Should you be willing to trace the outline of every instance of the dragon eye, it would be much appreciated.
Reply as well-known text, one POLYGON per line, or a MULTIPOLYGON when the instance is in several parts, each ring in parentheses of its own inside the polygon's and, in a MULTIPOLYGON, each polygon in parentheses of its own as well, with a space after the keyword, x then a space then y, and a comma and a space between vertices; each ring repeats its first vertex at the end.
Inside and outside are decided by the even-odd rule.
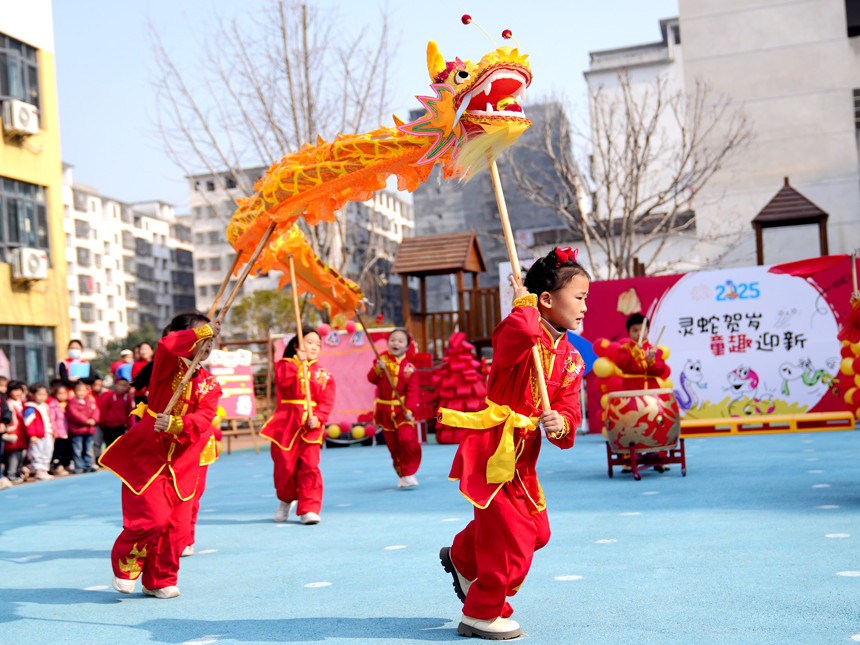
POLYGON ((469 73, 461 70, 456 73, 454 77, 454 82, 457 84, 461 84, 466 82, 470 77, 469 73))

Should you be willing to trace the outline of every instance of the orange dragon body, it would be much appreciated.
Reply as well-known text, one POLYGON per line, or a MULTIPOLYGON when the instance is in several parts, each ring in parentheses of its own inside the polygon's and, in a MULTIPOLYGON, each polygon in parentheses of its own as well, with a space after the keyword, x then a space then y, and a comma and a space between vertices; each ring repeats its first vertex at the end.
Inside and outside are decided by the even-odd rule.
MULTIPOLYGON (((348 202, 370 200, 373 192, 382 189, 391 176, 396 176, 399 190, 413 191, 428 178, 435 164, 441 162, 444 178, 467 178, 486 165, 488 156, 496 157, 531 125, 519 104, 533 78, 525 55, 521 55, 517 48, 502 46, 487 54, 478 62, 455 60, 447 63, 432 40, 428 45, 427 59, 434 97, 418 97, 428 112, 414 122, 406 123, 394 117, 395 127, 385 127, 363 134, 340 134, 331 143, 319 138, 315 146, 305 144, 298 152, 287 155, 271 167, 255 186, 255 194, 241 200, 227 230, 228 239, 238 253, 248 258, 272 223, 277 223, 272 244, 303 215, 310 226, 323 221, 334 221, 334 213, 348 202)), ((267 263, 267 248, 254 266, 260 268, 267 263)))

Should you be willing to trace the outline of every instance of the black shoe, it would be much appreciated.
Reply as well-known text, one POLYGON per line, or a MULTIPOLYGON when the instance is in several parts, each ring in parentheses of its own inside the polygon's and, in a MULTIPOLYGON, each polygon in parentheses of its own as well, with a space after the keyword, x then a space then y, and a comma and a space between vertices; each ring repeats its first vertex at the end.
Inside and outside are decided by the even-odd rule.
POLYGON ((441 563, 446 572, 450 573, 453 578, 453 586, 458 599, 465 604, 466 598, 466 594, 462 588, 456 569, 450 557, 450 547, 443 547, 440 551, 439 558, 440 556, 441 563))

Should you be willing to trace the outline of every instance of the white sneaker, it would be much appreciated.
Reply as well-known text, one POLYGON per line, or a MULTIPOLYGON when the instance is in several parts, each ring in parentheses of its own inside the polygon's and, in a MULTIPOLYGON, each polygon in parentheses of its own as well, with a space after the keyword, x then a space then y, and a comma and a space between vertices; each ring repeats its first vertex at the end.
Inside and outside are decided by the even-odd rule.
POLYGON ((278 508, 275 513, 273 518, 274 522, 278 523, 283 522, 287 520, 290 514, 292 508, 292 504, 281 501, 278 508))
POLYGON ((418 479, 413 475, 401 477, 397 488, 410 488, 414 487, 418 485, 418 479))
POLYGON ((186 547, 185 548, 180 555, 180 557, 186 557, 194 555, 194 545, 190 545, 186 547))
POLYGON ((0 490, 1 490, 12 487, 14 485, 13 484, 7 477, 3 476, 1 477, 0 478, 0 490))
POLYGON ((307 525, 311 525, 319 523, 321 519, 319 515, 315 513, 308 513, 301 515, 300 520, 301 524, 307 525))
POLYGON ((158 589, 150 590, 145 587, 142 587, 143 594, 160 599, 167 599, 179 596, 181 591, 175 586, 169 586, 164 588, 158 589))
POLYGON ((135 588, 136 580, 121 579, 115 576, 114 575, 112 582, 112 587, 117 591, 123 593, 129 594, 133 593, 135 588))
POLYGON ((40 480, 52 480, 54 477, 46 472, 47 471, 43 471, 39 470, 41 471, 36 471, 35 478, 35 479, 40 480))
POLYGON ((516 621, 499 617, 492 620, 483 620, 467 616, 463 613, 458 629, 458 633, 467 637, 476 636, 480 638, 491 640, 503 640, 512 639, 522 635, 522 631, 519 625, 516 621))

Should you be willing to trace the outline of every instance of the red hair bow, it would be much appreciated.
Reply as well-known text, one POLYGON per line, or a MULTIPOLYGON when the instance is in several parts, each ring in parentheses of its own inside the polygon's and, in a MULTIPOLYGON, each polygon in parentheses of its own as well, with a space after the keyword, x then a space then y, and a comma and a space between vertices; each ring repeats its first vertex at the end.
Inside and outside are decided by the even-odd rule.
POLYGON ((578 255, 578 249, 571 249, 571 247, 566 247, 562 249, 557 248, 555 251, 557 261, 556 263, 556 267, 560 267, 565 264, 570 260, 576 263, 578 255))

